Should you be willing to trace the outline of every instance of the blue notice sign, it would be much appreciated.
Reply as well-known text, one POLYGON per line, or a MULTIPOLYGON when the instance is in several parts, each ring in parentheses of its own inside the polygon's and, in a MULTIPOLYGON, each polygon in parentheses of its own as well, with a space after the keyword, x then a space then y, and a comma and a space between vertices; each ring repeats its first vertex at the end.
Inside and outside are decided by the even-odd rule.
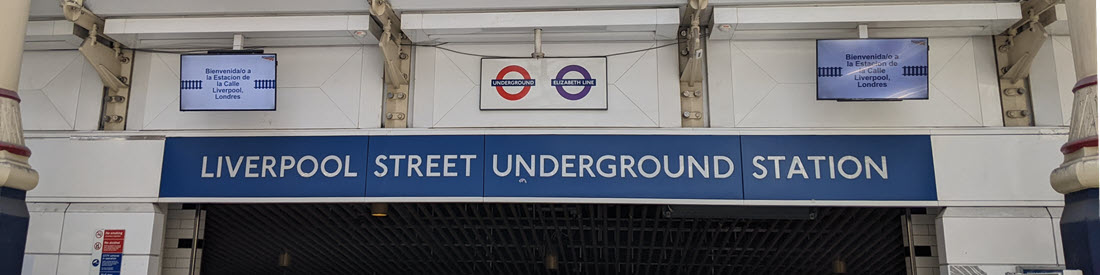
POLYGON ((104 253, 101 257, 99 264, 99 275, 117 275, 121 273, 121 268, 122 254, 118 253, 104 253))
POLYGON ((369 176, 366 193, 367 197, 482 197, 483 166, 483 156, 484 136, 373 136, 369 142, 369 176))
POLYGON ((736 163, 740 155, 740 136, 659 136, 599 135, 501 135, 486 136, 485 161, 485 197, 569 197, 636 198, 711 199, 743 199, 740 181, 741 172, 736 163))
POLYGON ((161 197, 364 197, 364 183, 366 175, 367 136, 325 136, 321 137, 219 137, 197 138, 168 138, 165 143, 165 153, 162 172, 161 197))
POLYGON ((903 39, 867 39, 817 40, 817 99, 822 100, 884 100, 927 99, 929 94, 928 75, 928 38, 907 38, 903 39))
POLYGON ((749 200, 937 200, 930 136, 746 136, 724 135, 472 135, 450 136, 413 136, 231 137, 170 138, 166 141, 161 186, 161 197, 475 197, 617 198, 749 200))
POLYGON ((937 200, 934 176, 930 136, 743 136, 742 141, 743 153, 741 159, 744 181, 745 199, 754 200, 937 200))

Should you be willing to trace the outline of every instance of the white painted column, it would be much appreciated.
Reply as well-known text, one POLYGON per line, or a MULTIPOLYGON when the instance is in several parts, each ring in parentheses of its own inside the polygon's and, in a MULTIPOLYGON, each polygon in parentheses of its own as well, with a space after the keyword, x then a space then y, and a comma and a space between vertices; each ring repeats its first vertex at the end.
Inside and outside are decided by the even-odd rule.
POLYGON ((23 135, 19 105, 20 99, 17 93, 19 83, 24 41, 29 14, 29 0, 5 0, 0 2, 0 53, 0 187, 10 188, 27 191, 32 189, 37 185, 38 179, 37 172, 31 168, 28 162, 30 151, 25 145, 23 135))
POLYGON ((1063 195, 1087 189, 1094 189, 1100 187, 1100 176, 1098 176, 1097 125, 1097 97, 1096 8, 1096 0, 1071 0, 1066 3, 1070 26, 1070 36, 1076 73, 1078 81, 1073 87, 1074 100, 1068 142, 1060 149, 1065 156, 1065 161, 1051 173, 1051 186, 1063 195))

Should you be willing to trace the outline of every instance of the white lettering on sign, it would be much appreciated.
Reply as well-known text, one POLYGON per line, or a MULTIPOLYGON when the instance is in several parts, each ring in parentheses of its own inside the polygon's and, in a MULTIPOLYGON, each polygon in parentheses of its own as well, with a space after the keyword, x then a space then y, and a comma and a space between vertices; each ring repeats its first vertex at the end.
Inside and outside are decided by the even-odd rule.
POLYGON ((888 180, 887 156, 879 156, 877 164, 875 158, 868 156, 863 156, 862 160, 855 156, 842 156, 838 158, 831 156, 789 156, 753 156, 752 163, 757 170, 751 174, 755 179, 763 179, 771 175, 776 179, 810 179, 810 173, 806 170, 812 170, 813 179, 822 179, 822 170, 827 169, 830 179, 836 179, 837 174, 846 179, 856 179, 862 176, 870 180, 875 174, 879 179, 888 180), (821 161, 827 160, 828 167, 822 167, 821 161), (766 165, 767 161, 772 161, 772 166, 766 165), (802 159, 806 159, 805 165, 802 159))
POLYGON ((412 177, 414 173, 418 177, 456 177, 460 175, 458 171, 452 170, 455 169, 458 163, 464 163, 464 171, 463 176, 467 177, 471 176, 472 168, 471 170, 472 161, 478 157, 475 155, 435 155, 379 155, 375 157, 374 166, 376 167, 372 173, 376 177, 383 177, 390 175, 393 177, 412 177), (407 168, 404 170, 401 169, 403 162, 407 168), (420 166, 424 166, 423 171, 420 166))
POLYGON ((202 156, 202 168, 200 176, 204 178, 223 178, 223 168, 229 178, 235 178, 239 175, 245 178, 281 178, 286 176, 288 171, 297 172, 298 176, 304 178, 310 178, 320 172, 322 176, 330 178, 339 177, 357 177, 359 173, 352 170, 350 155, 339 156, 335 155, 324 156, 320 161, 314 156, 306 155, 299 158, 292 156, 239 156, 235 158, 230 156, 216 156, 212 159, 207 156, 202 156), (217 165, 209 165, 211 160, 217 165))
POLYGON ((520 177, 539 177, 543 178, 559 176, 569 178, 577 177, 582 178, 589 177, 618 178, 657 178, 661 173, 670 178, 678 178, 683 177, 686 165, 687 178, 693 178, 697 177, 722 179, 731 177, 734 173, 735 165, 731 157, 722 155, 706 156, 677 156, 670 161, 669 155, 663 155, 659 157, 652 155, 645 155, 638 157, 627 155, 604 155, 595 157, 591 155, 502 155, 492 154, 492 163, 493 173, 499 177, 515 176, 520 177), (674 172, 669 167, 676 167, 674 172), (576 166, 577 170, 570 170, 576 166))

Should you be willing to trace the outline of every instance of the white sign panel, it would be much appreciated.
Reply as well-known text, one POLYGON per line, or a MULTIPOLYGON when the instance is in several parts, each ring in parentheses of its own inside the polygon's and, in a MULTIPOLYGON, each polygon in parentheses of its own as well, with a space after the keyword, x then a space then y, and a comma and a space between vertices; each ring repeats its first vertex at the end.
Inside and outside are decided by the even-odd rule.
POLYGON ((480 106, 482 110, 607 110, 607 73, 605 56, 594 58, 551 58, 529 59, 514 58, 482 59, 481 69, 480 106))
POLYGON ((181 55, 180 111, 256 110, 276 110, 276 54, 204 54, 202 55, 181 55))
POLYGON ((928 99, 929 92, 928 77, 928 38, 901 38, 897 39, 865 39, 817 40, 817 94, 819 100, 889 100, 928 99))

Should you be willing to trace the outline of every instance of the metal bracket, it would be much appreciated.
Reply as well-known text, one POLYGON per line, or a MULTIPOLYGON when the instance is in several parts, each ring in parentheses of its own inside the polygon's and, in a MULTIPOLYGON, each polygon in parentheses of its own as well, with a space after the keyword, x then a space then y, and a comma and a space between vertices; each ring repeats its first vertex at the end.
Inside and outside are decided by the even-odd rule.
POLYGON ((371 13, 382 26, 383 31, 378 40, 385 62, 384 73, 385 91, 384 113, 383 128, 408 128, 407 118, 409 95, 410 74, 411 70, 410 64, 412 51, 411 42, 400 29, 401 24, 400 19, 393 10, 387 0, 369 0, 371 13))
POLYGON ((1056 20, 1053 8, 1058 0, 1025 0, 1020 3, 1024 18, 1015 23, 1001 34, 994 36, 994 42, 1001 101, 1002 105, 1004 126, 1034 126, 1029 80, 1030 66, 1036 54, 1049 35, 1044 28, 1056 20))
POLYGON ((545 57, 544 51, 543 53, 542 48, 542 29, 537 27, 534 31, 534 51, 531 55, 532 57, 537 59, 545 57))
POLYGON ((705 105, 703 88, 704 72, 703 64, 705 55, 704 42, 704 36, 700 27, 702 20, 709 20, 709 16, 704 14, 707 10, 708 0, 689 0, 689 3, 681 17, 678 41, 681 103, 681 127, 705 127, 704 112, 705 105))
POLYGON ((124 49, 121 43, 102 34, 104 20, 85 8, 82 0, 66 0, 62 5, 64 16, 70 21, 74 23, 74 34, 85 39, 79 50, 97 72, 104 86, 103 100, 99 130, 125 130, 132 69, 133 51, 124 49))

